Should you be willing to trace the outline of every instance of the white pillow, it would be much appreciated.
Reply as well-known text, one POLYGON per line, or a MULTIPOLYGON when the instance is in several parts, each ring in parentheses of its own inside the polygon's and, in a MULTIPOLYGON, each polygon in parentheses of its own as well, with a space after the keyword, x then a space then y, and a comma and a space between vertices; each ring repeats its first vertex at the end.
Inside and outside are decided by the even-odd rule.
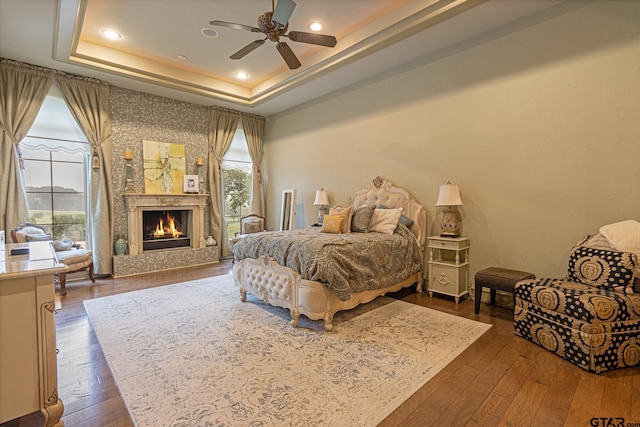
POLYGON ((53 248, 54 246, 55 251, 66 251, 71 249, 73 243, 70 241, 66 241, 62 240, 64 241, 54 241, 52 244, 53 248))
POLYGON ((624 221, 602 226, 599 231, 617 251, 630 252, 635 253, 640 259, 640 222, 633 220, 626 220, 624 221))
POLYGON ((393 234, 398 224, 399 219, 401 215, 401 208, 396 209, 375 209, 372 214, 369 226, 369 232, 378 232, 388 234, 393 234))

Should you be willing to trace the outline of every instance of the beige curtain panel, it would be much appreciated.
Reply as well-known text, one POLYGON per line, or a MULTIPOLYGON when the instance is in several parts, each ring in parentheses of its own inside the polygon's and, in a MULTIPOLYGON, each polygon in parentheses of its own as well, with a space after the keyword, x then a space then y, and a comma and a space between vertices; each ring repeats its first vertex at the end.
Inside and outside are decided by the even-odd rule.
POLYGON ((250 212, 265 217, 265 201, 262 169, 263 159, 263 138, 265 123, 264 118, 251 116, 252 117, 243 116, 242 121, 249 152, 252 162, 252 189, 250 201, 250 212))
POLYGON ((223 208, 223 192, 221 162, 224 155, 230 146, 236 131, 240 117, 240 113, 210 107, 210 117, 208 141, 209 141, 208 181, 211 194, 210 211, 210 226, 211 234, 218 243, 221 257, 228 257, 230 254, 227 231, 224 225, 223 208))
POLYGON ((28 65, 5 59, 0 59, 0 194, 4 195, 0 199, 0 230, 8 231, 28 220, 26 197, 19 156, 19 143, 26 135, 32 125, 53 81, 51 72, 45 69, 28 65))
POLYGON ((91 233, 87 233, 87 238, 91 240, 91 246, 93 250, 94 266, 96 274, 112 274, 112 264, 111 259, 114 234, 114 207, 111 169, 112 165, 112 152, 109 89, 108 85, 93 79, 77 77, 57 76, 56 81, 70 110, 91 144, 93 153, 99 159, 98 167, 93 166, 91 177, 91 219, 90 223, 91 233))

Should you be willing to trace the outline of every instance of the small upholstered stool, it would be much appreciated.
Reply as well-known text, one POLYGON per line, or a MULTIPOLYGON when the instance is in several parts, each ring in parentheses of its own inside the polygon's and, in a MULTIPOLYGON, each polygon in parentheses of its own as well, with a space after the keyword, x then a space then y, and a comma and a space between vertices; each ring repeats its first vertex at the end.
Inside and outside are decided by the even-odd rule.
POLYGON ((67 294, 66 289, 66 278, 67 274, 81 271, 86 269, 88 270, 89 278, 92 282, 95 282, 93 271, 94 268, 92 251, 90 250, 75 248, 70 248, 72 249, 61 251, 56 251, 56 257, 58 261, 68 266, 68 271, 56 274, 60 283, 61 295, 65 296, 67 294))
POLYGON ((490 289, 491 306, 495 305, 496 292, 497 290, 514 293, 514 287, 517 282, 527 279, 534 279, 535 275, 532 273, 496 267, 491 267, 478 271, 475 275, 475 314, 479 314, 482 290, 486 287, 490 289))

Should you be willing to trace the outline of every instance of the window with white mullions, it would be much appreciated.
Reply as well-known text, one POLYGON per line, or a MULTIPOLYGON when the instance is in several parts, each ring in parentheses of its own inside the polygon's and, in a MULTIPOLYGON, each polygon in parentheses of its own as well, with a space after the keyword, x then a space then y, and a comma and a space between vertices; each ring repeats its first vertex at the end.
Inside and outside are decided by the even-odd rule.
POLYGON ((240 217, 250 214, 249 210, 251 194, 252 170, 252 162, 248 150, 247 144, 241 122, 240 123, 230 147, 223 157, 222 163, 223 187, 223 214, 227 229, 228 237, 232 240, 240 228, 240 217))
POLYGON ((86 186, 85 173, 88 154, 81 152, 69 153, 62 151, 49 151, 45 148, 31 148, 26 144, 21 146, 24 168, 24 176, 30 222, 43 226, 48 233, 56 240, 67 238, 77 242, 84 242, 86 238, 86 186))
POLYGON ((43 226, 53 239, 60 240, 67 238, 86 247, 88 246, 87 232, 90 211, 89 206, 89 186, 91 146, 75 121, 57 88, 53 85, 39 112, 37 117, 28 134, 19 145, 24 167, 23 174, 30 222, 43 226))

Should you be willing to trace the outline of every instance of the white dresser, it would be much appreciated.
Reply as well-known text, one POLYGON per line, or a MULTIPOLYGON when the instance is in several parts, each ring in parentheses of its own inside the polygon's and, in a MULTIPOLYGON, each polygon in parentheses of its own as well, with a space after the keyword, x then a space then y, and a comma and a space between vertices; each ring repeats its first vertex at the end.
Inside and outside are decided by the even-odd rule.
POLYGON ((55 292, 54 275, 67 269, 65 265, 58 262, 49 242, 30 242, 32 243, 6 245, 0 265, 0 423, 5 422, 38 411, 42 412, 46 427, 64 427, 61 418, 64 407, 58 395, 55 317, 55 292), (11 248, 29 248, 29 255, 11 255, 11 248))

